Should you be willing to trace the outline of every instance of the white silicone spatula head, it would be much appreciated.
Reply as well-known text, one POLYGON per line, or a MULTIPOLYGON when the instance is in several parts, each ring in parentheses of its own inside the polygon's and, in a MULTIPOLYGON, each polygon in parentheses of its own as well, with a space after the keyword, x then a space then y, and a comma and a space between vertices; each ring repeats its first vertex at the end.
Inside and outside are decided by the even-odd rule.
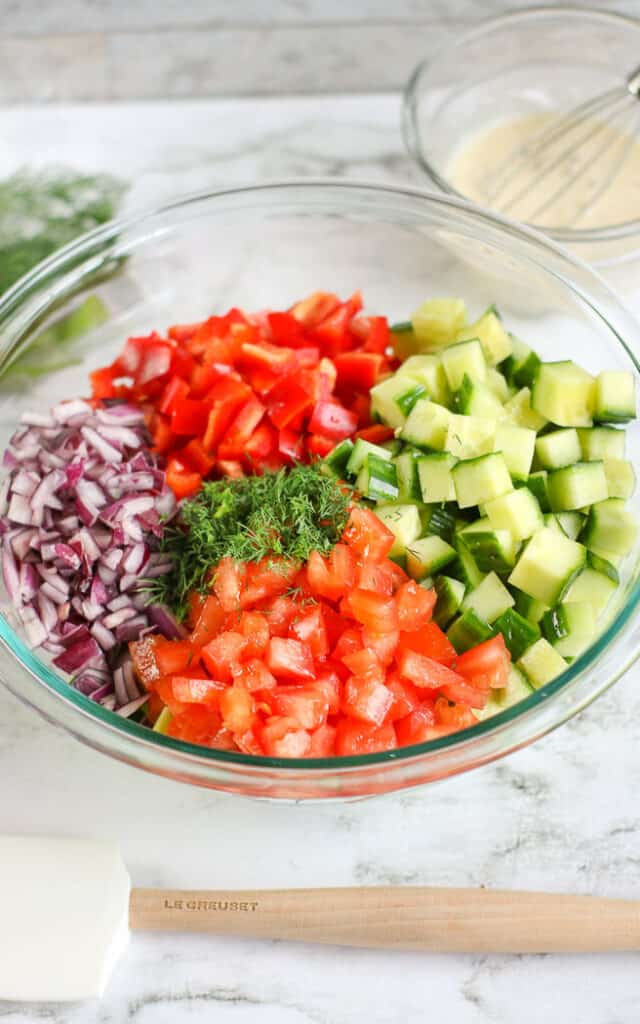
POLYGON ((127 942, 130 881, 116 845, 100 841, 58 838, 0 836, 0 1000, 79 1000, 99 996, 103 991, 112 969, 127 942))

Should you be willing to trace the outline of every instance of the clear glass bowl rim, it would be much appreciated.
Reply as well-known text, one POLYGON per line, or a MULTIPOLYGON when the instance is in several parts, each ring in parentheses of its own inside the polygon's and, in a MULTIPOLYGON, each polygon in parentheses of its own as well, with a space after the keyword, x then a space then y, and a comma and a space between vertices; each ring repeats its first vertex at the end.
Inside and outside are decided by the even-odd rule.
MULTIPOLYGON (((476 27, 462 34, 438 53, 435 60, 449 59, 455 63, 455 50, 475 39, 491 34, 494 30, 515 25, 532 17, 540 18, 579 17, 619 24, 622 30, 626 27, 640 31, 640 19, 619 12, 593 8, 583 8, 571 5, 547 6, 535 5, 483 19, 476 27)), ((448 196, 468 201, 425 157, 419 144, 413 109, 421 75, 435 62, 430 57, 419 63, 412 72, 403 91, 402 132, 406 149, 411 157, 427 175, 431 181, 448 196)), ((600 228, 578 229, 545 226, 544 233, 560 243, 567 246, 591 242, 608 242, 630 238, 640 234, 640 218, 600 228)))
MULTIPOLYGON (((72 688, 32 652, 0 614, 0 643, 39 685, 61 699, 55 708, 72 705, 78 725, 71 727, 62 714, 40 707, 36 700, 2 678, 3 683, 17 698, 83 739, 79 721, 84 715, 102 728, 105 742, 90 744, 115 757, 146 767, 132 752, 152 747, 159 755, 177 754, 175 770, 182 764, 194 770, 221 767, 250 769, 256 775, 273 771, 310 776, 330 772, 332 776, 403 762, 420 762, 432 755, 469 751, 469 759, 453 767, 453 774, 495 759, 529 743, 562 724, 616 682, 640 656, 640 647, 623 663, 617 664, 611 677, 586 687, 570 708, 549 720, 548 709, 553 697, 580 681, 581 674, 593 665, 607 646, 619 635, 640 604, 640 577, 629 592, 627 603, 600 638, 561 675, 519 703, 467 729, 429 742, 377 753, 347 757, 287 759, 257 756, 193 745, 165 735, 118 716, 72 688), (482 747, 482 741, 507 731, 515 722, 528 727, 498 750, 482 747), (126 756, 109 746, 108 735, 130 742, 126 756)), ((597 272, 542 234, 467 201, 413 187, 331 178, 303 178, 226 188, 196 193, 109 223, 86 234, 61 249, 20 279, 0 300, 0 333, 19 311, 22 303, 67 265, 70 271, 77 270, 79 256, 93 257, 98 247, 118 238, 123 233, 197 203, 249 201, 247 209, 256 197, 274 209, 281 209, 286 195, 327 191, 357 200, 358 195, 380 199, 395 197, 422 202, 484 222, 508 236, 533 244, 540 251, 541 267, 589 306, 616 338, 640 374, 640 364, 612 324, 576 284, 548 269, 543 260, 545 252, 563 260, 567 268, 588 275, 606 294, 623 318, 630 316, 597 272)), ((47 301, 37 311, 47 311, 47 301)), ((171 774, 165 765, 160 774, 171 774)), ((145 240, 158 235, 152 230, 145 240)))

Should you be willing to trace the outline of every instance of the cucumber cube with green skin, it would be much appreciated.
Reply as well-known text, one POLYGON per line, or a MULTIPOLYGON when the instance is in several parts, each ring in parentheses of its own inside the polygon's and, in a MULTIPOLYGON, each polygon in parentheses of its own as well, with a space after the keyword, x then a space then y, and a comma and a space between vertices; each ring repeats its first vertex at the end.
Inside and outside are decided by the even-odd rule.
POLYGON ((376 415, 386 424, 394 429, 402 427, 407 417, 396 400, 406 394, 410 387, 406 379, 395 374, 375 385, 370 391, 371 413, 376 415))
POLYGON ((488 419, 498 419, 504 416, 503 405, 493 392, 486 384, 473 380, 465 373, 460 389, 453 395, 453 406, 458 413, 477 416, 488 419))
POLYGON ((466 589, 472 589, 478 586, 484 576, 460 533, 452 540, 457 554, 457 560, 449 565, 448 574, 460 579, 464 584, 466 589))
POLYGON ((545 637, 558 653, 565 657, 575 657, 585 650, 593 640, 596 634, 596 613, 591 602, 574 602, 560 604, 546 613, 542 620, 542 630, 545 637))
POLYGON ((513 486, 505 460, 501 453, 490 453, 476 458, 458 462, 451 471, 455 488, 455 495, 460 508, 469 508, 489 501, 512 490, 513 486))
POLYGON ((550 682, 568 668, 568 664, 560 654, 549 644, 547 640, 541 637, 522 655, 518 661, 517 667, 521 669, 532 686, 537 689, 550 682))
POLYGON ((412 541, 406 550, 406 563, 407 571, 412 578, 419 581, 430 575, 437 573, 456 558, 456 552, 454 548, 435 534, 412 541))
POLYGON ((394 399, 396 403, 405 417, 408 416, 415 405, 421 398, 429 398, 426 387, 422 384, 417 382, 409 387, 410 388, 394 399))
POLYGON ((504 411, 506 419, 515 425, 530 429, 536 432, 540 430, 547 424, 548 420, 531 407, 531 390, 525 386, 509 399, 504 406, 504 411))
POLYGON ((531 398, 531 407, 557 426, 574 427, 586 427, 591 426, 596 397, 596 382, 592 376, 570 360, 555 362, 544 362, 540 364, 532 385, 531 398))
POLYGON ((366 462, 369 455, 372 455, 384 460, 391 461, 392 456, 390 451, 381 446, 372 443, 359 438, 356 441, 346 465, 346 474, 354 478, 366 462))
POLYGON ((593 417, 596 422, 615 423, 624 423, 636 418, 635 381, 633 376, 630 372, 620 371, 601 371, 598 376, 595 385, 595 396, 593 417))
POLYGON ((453 456, 445 452, 421 456, 418 460, 417 465, 421 494, 421 500, 427 503, 438 503, 456 500, 456 494, 453 481, 452 470, 456 463, 453 456))
MULTIPOLYGON (((487 371, 486 381, 486 385, 496 397, 503 406, 514 393, 502 373, 494 367, 489 367, 487 371)), ((504 417, 504 409, 502 409, 502 414, 504 417)))
MULTIPOLYGON (((509 531, 492 529, 488 519, 480 519, 466 527, 458 534, 458 538, 465 546, 471 555, 480 572, 485 573, 493 571, 499 573, 507 573, 515 564, 518 545, 509 531)), ((470 585, 477 586, 479 581, 470 581, 470 585)))
POLYGON ((512 588, 515 598, 515 610, 523 617, 533 624, 538 624, 549 607, 542 602, 521 591, 516 588, 512 588))
POLYGON ((615 459, 623 459, 625 452, 625 431, 617 428, 605 426, 600 426, 589 428, 581 428, 577 430, 581 452, 582 461, 598 461, 610 458, 615 459))
POLYGON ((552 513, 544 514, 544 520, 543 525, 561 536, 566 534, 561 525, 556 515, 552 513))
POLYGON ((423 303, 410 317, 414 332, 422 350, 426 351, 440 348, 453 342, 466 323, 466 307, 464 301, 458 298, 433 298, 423 303))
POLYGON ((586 550, 583 545, 555 532, 546 526, 535 533, 519 556, 517 563, 508 580, 511 585, 551 607, 560 602, 571 583, 584 567, 586 560, 586 550))
POLYGON ((354 448, 354 443, 349 439, 345 439, 338 444, 325 458, 322 465, 323 472, 333 475, 340 479, 344 479, 348 476, 347 468, 349 460, 354 448))
POLYGON ((492 572, 487 575, 476 588, 466 595, 462 604, 463 609, 471 608, 483 619, 490 624, 500 617, 505 611, 513 606, 514 598, 507 589, 496 574, 492 572))
POLYGON ((375 514, 394 535, 395 540, 389 556, 404 556, 407 547, 421 535, 422 526, 418 507, 414 504, 381 504, 376 507, 375 514))
POLYGON ((498 423, 496 426, 494 446, 495 451, 502 452, 509 471, 514 480, 526 481, 530 473, 536 442, 536 435, 534 430, 505 423, 498 423))
POLYGON ((592 550, 609 552, 614 555, 623 556, 629 553, 636 541, 637 535, 637 524, 635 518, 626 508, 623 499, 610 498, 594 504, 590 510, 581 538, 582 542, 586 544, 592 550))
POLYGON ((472 609, 468 609, 448 628, 447 637, 459 655, 490 638, 494 635, 494 629, 486 622, 472 609))
POLYGON ((607 484, 609 497, 614 498, 629 499, 634 493, 636 482, 635 472, 631 463, 625 459, 615 458, 605 458, 603 463, 607 484))
POLYGON ((492 527, 496 529, 507 529, 518 542, 529 538, 544 525, 542 513, 538 501, 527 487, 522 487, 492 500, 486 504, 485 511, 492 527))
POLYGON ((595 571, 607 577, 617 585, 620 583, 620 577, 617 568, 611 562, 589 550, 587 552, 587 566, 595 571))
POLYGON ((550 470, 569 466, 580 461, 582 453, 578 433, 575 428, 567 428, 559 430, 552 431, 537 438, 535 442, 535 453, 539 467, 550 470))
POLYGON ((528 648, 540 638, 540 630, 536 624, 531 622, 512 608, 508 608, 494 623, 494 628, 502 634, 513 661, 517 661, 528 648))
POLYGON ((527 486, 538 502, 543 513, 549 512, 550 508, 547 483, 548 483, 548 476, 547 471, 542 470, 529 475, 527 482, 527 486))
POLYGON ((404 503, 422 501, 422 496, 418 474, 417 460, 420 453, 406 449, 394 457, 398 490, 398 501, 404 503))
POLYGON ((572 511, 570 512, 557 512, 556 519, 565 534, 572 540, 577 540, 583 528, 586 516, 579 512, 572 511))
POLYGON ((411 444, 436 450, 442 451, 445 447, 452 414, 444 407, 426 399, 421 399, 414 406, 406 421, 400 435, 403 440, 411 444))
POLYGON ((511 336, 504 328, 494 309, 490 307, 476 322, 462 329, 458 334, 458 341, 476 338, 480 341, 486 362, 491 366, 498 364, 510 356, 513 348, 511 336))
POLYGON ((429 396, 434 402, 447 406, 451 399, 451 394, 444 369, 439 356, 432 354, 412 355, 405 361, 397 372, 397 376, 407 377, 425 386, 429 396))
POLYGON ((535 378, 537 372, 540 365, 541 361, 537 354, 530 349, 528 355, 514 366, 512 372, 512 381, 514 386, 519 388, 524 387, 529 387, 535 378))
POLYGON ((617 583, 608 576, 588 566, 578 575, 565 594, 564 603, 583 602, 588 601, 593 607, 597 615, 602 614, 606 608, 617 588, 617 583))
POLYGON ((435 580, 433 585, 437 595, 437 599, 432 618, 441 629, 446 629, 450 622, 461 606, 465 593, 465 586, 463 582, 446 575, 439 575, 435 580))
POLYGON ((492 452, 495 441, 496 421, 483 419, 478 417, 453 414, 449 413, 448 427, 443 447, 458 459, 469 459, 492 452))
POLYGON ((356 489, 365 497, 375 501, 389 502, 395 500, 398 496, 397 476, 395 464, 391 461, 369 453, 356 478, 356 489))
POLYGON ((549 473, 547 483, 550 506, 553 512, 576 510, 587 507, 595 503, 603 501, 608 497, 608 487, 603 462, 581 462, 549 473))
POLYGON ((440 536, 446 541, 451 542, 453 538, 456 526, 456 518, 454 512, 449 508, 437 505, 430 508, 428 512, 428 516, 424 524, 424 530, 425 534, 432 534, 440 536))
POLYGON ((509 674, 509 680, 507 686, 502 689, 492 689, 485 707, 481 709, 474 709, 474 713, 480 720, 484 720, 521 702, 533 694, 533 689, 522 672, 512 664, 509 674))
POLYGON ((473 381, 484 381, 486 377, 487 367, 481 344, 477 337, 469 340, 458 342, 443 350, 441 357, 443 366, 449 386, 452 391, 457 391, 462 385, 465 375, 473 381))

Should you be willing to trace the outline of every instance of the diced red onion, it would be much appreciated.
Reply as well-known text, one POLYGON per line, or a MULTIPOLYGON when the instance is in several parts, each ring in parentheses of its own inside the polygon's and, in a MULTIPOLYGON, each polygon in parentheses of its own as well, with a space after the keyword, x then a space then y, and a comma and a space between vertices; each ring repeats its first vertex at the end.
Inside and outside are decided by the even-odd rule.
POLYGON ((19 613, 24 627, 28 642, 30 647, 35 648, 39 646, 48 638, 48 633, 44 625, 34 609, 31 605, 25 605, 20 608, 19 613))
POLYGON ((147 702, 149 698, 148 694, 137 697, 138 698, 123 706, 115 708, 116 713, 122 717, 129 717, 135 713, 141 707, 147 702))
POLYGON ((95 429, 84 425, 81 429, 83 436, 87 442, 100 456, 106 462, 121 462, 123 458, 122 452, 103 438, 95 429))
POLYGON ((142 630, 147 626, 148 621, 145 615, 139 615, 134 618, 132 618, 116 627, 115 631, 117 640, 122 643, 128 643, 138 638, 142 630))
POLYGON ((187 636, 187 630, 179 623, 171 612, 165 605, 156 604, 148 606, 147 612, 150 622, 156 626, 161 634, 166 638, 170 640, 175 639, 181 639, 187 636))
POLYGON ((92 626, 90 632, 101 647, 103 651, 107 652, 113 649, 116 644, 116 638, 113 632, 106 627, 99 621, 95 621, 92 626))

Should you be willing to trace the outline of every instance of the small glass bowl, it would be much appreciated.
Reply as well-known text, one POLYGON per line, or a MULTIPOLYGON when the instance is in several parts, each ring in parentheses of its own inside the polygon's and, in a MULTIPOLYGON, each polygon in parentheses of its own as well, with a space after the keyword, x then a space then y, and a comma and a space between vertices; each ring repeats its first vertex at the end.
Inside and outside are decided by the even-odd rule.
MULTIPOLYGON (((415 190, 332 181, 293 182, 227 190, 188 198, 129 220, 114 222, 69 245, 30 273, 0 300, 0 445, 4 448, 23 410, 46 407, 63 398, 88 393, 88 372, 112 360, 126 338, 179 322, 191 322, 235 305, 250 309, 283 308, 317 288, 347 295, 361 287, 369 311, 402 321, 428 295, 464 295, 473 318, 494 301, 509 327, 548 358, 575 358, 593 373, 604 367, 631 371, 640 380, 633 349, 640 350, 640 329, 596 274, 539 235, 465 203, 415 190), (11 365, 45 328, 90 295, 98 295, 107 315, 104 322, 90 331, 45 351, 41 341, 31 376, 18 375, 11 365)), ((278 760, 194 746, 152 731, 103 708, 71 687, 37 652, 30 651, 4 596, 0 594, 0 679, 19 698, 90 746, 139 768, 191 784, 242 794, 281 799, 356 798, 439 780, 505 755, 561 724, 610 686, 639 656, 640 547, 631 554, 604 633, 563 675, 511 708, 469 730, 409 748, 357 757, 316 760, 278 760)), ((628 433, 628 455, 640 475, 640 427, 632 423, 628 433)))
MULTIPOLYGON (((483 21, 476 29, 460 36, 436 56, 418 65, 407 84, 404 97, 403 128, 406 147, 431 184, 446 194, 464 198, 448 178, 451 161, 462 143, 505 121, 529 115, 564 112, 613 87, 622 85, 626 74, 637 68, 640 52, 640 21, 617 14, 601 11, 551 5, 547 7, 533 7, 483 21)), ((640 257, 640 219, 596 229, 541 228, 544 233, 587 261, 602 266, 640 257)), ((635 135, 640 139, 640 119, 636 119, 635 135)))

